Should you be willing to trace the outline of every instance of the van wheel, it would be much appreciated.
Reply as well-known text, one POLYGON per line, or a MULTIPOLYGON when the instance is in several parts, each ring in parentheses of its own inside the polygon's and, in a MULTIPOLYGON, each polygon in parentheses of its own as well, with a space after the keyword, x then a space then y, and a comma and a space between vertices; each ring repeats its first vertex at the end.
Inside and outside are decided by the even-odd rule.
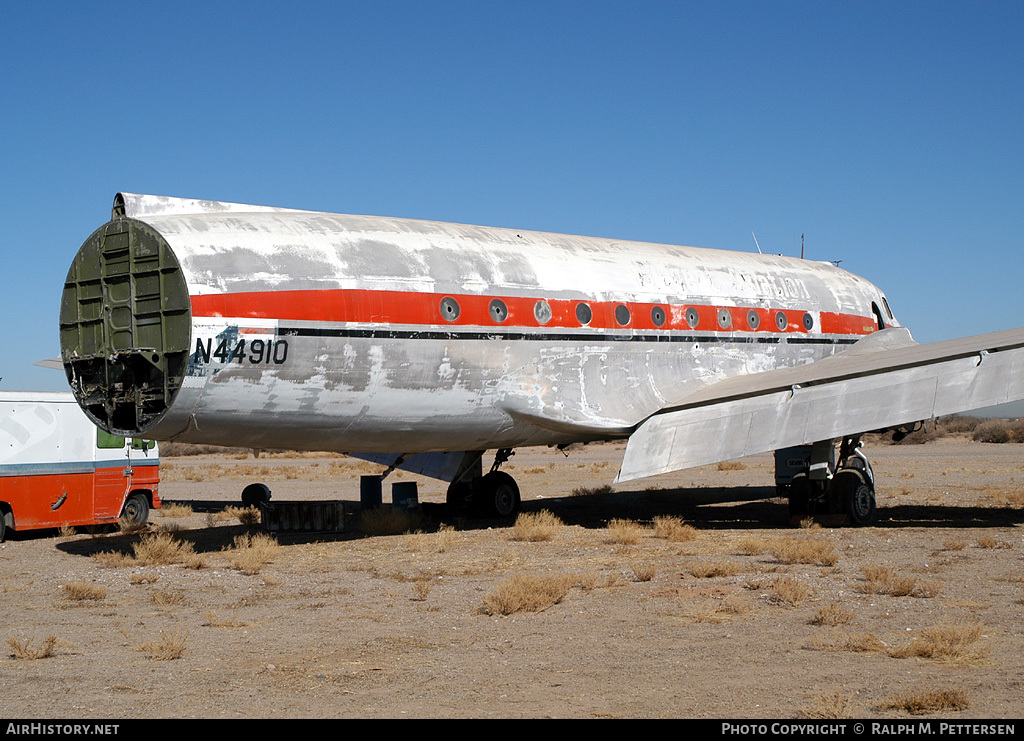
POLYGON ((0 543, 5 542, 6 528, 6 515, 2 508, 0 508, 0 543))
POLYGON ((149 513, 149 504, 145 495, 139 494, 133 494, 128 499, 125 505, 122 515, 122 519, 130 526, 141 526, 147 522, 149 513))

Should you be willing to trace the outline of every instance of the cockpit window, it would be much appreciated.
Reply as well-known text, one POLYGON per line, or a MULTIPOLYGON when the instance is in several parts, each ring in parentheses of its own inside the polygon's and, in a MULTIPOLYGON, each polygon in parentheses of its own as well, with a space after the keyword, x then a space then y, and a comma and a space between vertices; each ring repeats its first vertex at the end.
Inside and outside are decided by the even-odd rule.
POLYGON ((885 296, 882 296, 882 300, 886 313, 891 321, 894 318, 886 298, 885 296))
POLYGON ((872 311, 876 319, 878 328, 880 330, 886 329, 886 325, 881 313, 881 311, 876 303, 872 302, 872 311))

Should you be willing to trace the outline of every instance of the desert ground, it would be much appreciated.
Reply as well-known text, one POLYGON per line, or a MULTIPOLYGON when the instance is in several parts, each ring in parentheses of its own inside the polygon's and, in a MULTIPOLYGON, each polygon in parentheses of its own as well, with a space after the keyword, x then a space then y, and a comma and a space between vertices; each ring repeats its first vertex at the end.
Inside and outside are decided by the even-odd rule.
POLYGON ((373 518, 352 513, 342 534, 265 534, 240 505, 240 490, 254 480, 268 484, 274 500, 359 500, 358 477, 381 469, 336 455, 226 454, 162 458, 161 510, 154 510, 143 532, 45 532, 17 535, 0 545, 0 717, 29 719, 445 717, 704 718, 1019 718, 1024 710, 1024 445, 983 443, 950 436, 920 445, 869 445, 878 481, 879 521, 869 528, 789 524, 785 502, 774 497, 772 457, 765 455, 608 488, 623 453, 618 443, 567 450, 520 450, 504 468, 515 476, 523 493, 523 515, 517 524, 468 518, 444 507, 444 484, 396 472, 385 481, 385 503, 393 481, 418 480, 421 509, 410 514, 385 506, 373 518))

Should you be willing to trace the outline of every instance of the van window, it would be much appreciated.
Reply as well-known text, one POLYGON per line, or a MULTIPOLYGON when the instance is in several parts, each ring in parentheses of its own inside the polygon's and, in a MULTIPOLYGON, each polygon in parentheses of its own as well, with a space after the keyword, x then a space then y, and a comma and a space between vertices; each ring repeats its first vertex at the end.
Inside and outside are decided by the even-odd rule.
POLYGON ((125 438, 113 435, 97 427, 97 448, 104 449, 112 449, 123 448, 125 445, 125 438))
POLYGON ((153 441, 137 438, 132 438, 132 448, 136 450, 146 450, 153 449, 156 445, 155 441, 153 441))

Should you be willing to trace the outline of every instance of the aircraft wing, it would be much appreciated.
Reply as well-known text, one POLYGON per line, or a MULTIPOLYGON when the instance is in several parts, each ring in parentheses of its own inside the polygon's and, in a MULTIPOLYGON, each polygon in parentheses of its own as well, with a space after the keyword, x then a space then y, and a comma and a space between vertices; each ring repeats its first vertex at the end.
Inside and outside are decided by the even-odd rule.
POLYGON ((726 379, 661 409, 639 424, 630 437, 616 483, 793 446, 897 426, 1024 398, 1024 328, 926 344, 916 344, 904 328, 880 330, 838 355, 808 365, 726 379))

